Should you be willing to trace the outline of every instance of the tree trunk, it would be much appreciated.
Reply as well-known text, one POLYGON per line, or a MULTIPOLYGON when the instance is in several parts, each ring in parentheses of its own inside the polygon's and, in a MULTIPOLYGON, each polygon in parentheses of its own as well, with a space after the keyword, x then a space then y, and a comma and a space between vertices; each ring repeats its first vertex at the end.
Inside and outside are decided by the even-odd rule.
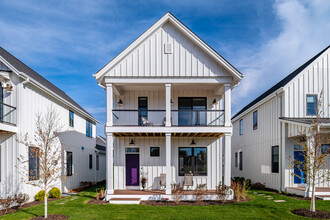
POLYGON ((45 191, 44 204, 44 217, 47 218, 47 195, 45 191))
POLYGON ((310 210, 311 212, 315 212, 315 186, 314 182, 316 181, 313 181, 312 186, 312 190, 311 203, 310 210))

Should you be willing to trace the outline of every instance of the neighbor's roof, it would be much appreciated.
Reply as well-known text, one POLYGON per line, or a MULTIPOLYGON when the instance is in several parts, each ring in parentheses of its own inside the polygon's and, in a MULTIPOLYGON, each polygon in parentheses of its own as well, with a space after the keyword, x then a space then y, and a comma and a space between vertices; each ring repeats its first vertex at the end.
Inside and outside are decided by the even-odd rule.
POLYGON ((97 136, 96 139, 96 145, 95 147, 97 150, 106 151, 106 140, 105 138, 101 136, 97 136))
MULTIPOLYGON (((318 119, 314 118, 295 118, 281 117, 280 119, 291 122, 294 122, 304 124, 311 125, 318 119)), ((322 124, 330 124, 330 118, 321 118, 320 117, 319 122, 322 124)))
POLYGON ((70 103, 74 106, 82 111, 86 114, 92 119, 97 122, 97 120, 83 108, 64 92, 39 74, 26 65, 7 51, 1 47, 0 48, 0 56, 2 57, 8 62, 16 69, 20 72, 26 73, 25 74, 29 77, 30 77, 45 87, 65 100, 70 103))
POLYGON ((98 80, 100 85, 107 70, 114 66, 118 63, 128 54, 135 49, 137 45, 138 45, 150 36, 154 31, 163 26, 166 22, 170 22, 175 25, 178 29, 188 36, 190 36, 199 47, 204 48, 207 53, 215 60, 219 62, 224 67, 239 81, 243 78, 244 75, 225 59, 215 50, 206 43, 198 36, 192 31, 170 12, 167 12, 164 16, 155 23, 141 35, 129 45, 120 53, 116 56, 108 63, 93 75, 98 80))
POLYGON ((296 76, 301 72, 309 65, 315 60, 329 48, 330 48, 330 45, 327 47, 319 53, 305 63, 290 74, 275 85, 265 92, 258 97, 250 103, 243 108, 236 114, 232 117, 232 119, 236 118, 236 117, 250 108, 268 96, 282 87, 283 87, 288 83, 296 76))

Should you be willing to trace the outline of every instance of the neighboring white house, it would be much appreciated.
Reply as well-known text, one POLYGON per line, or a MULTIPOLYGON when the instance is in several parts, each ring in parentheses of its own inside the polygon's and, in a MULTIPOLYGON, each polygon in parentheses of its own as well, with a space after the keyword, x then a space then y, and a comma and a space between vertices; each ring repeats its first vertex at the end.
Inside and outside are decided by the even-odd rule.
MULTIPOLYGON (((294 172, 301 176, 299 169, 291 169, 289 166, 293 159, 298 160, 303 160, 301 149, 292 139, 292 137, 303 136, 307 136, 300 134, 307 128, 311 126, 313 118, 315 118, 315 108, 316 102, 320 97, 321 90, 323 93, 323 115, 321 115, 324 128, 329 130, 330 118, 330 45, 322 51, 264 93, 249 104, 240 111, 232 118, 233 128, 232 155, 232 175, 249 178, 254 182, 258 182, 265 183, 266 187, 281 191, 294 192, 298 194, 305 195, 305 184, 303 179, 290 175, 294 172), (290 162, 289 157, 292 158, 290 162)), ((322 187, 330 187, 329 180, 323 183, 317 182, 317 186, 322 187)), ((323 143, 323 151, 329 148, 329 143, 323 143)))
MULTIPOLYGON (((28 133, 33 136, 35 129, 36 117, 38 113, 44 114, 50 106, 59 114, 60 122, 63 127, 63 131, 60 136, 63 152, 63 163, 67 165, 68 169, 63 165, 62 170, 63 174, 67 176, 66 181, 61 185, 57 185, 65 192, 73 188, 79 187, 81 181, 100 181, 106 178, 103 163, 99 167, 96 162, 101 160, 96 157, 101 157, 104 162, 105 158, 105 152, 96 148, 96 131, 95 124, 98 121, 61 90, 31 69, 4 49, 0 47, 0 78, 1 82, 0 91, 0 197, 11 196, 19 192, 28 193, 31 199, 40 189, 34 187, 21 181, 22 177, 28 180, 28 173, 25 177, 20 175, 18 157, 21 155, 25 157, 29 157, 29 148, 15 141, 18 137, 28 133), (92 163, 91 167, 88 162, 92 163)), ((30 168, 32 171, 37 164, 30 162, 30 168)), ((33 176, 33 171, 29 174, 33 176)))
POLYGON ((106 113, 107 119, 105 130, 107 141, 107 200, 118 190, 133 189, 142 189, 140 181, 143 173, 147 178, 146 189, 153 190, 164 188, 167 194, 171 194, 171 184, 178 183, 182 185, 185 174, 193 173, 193 190, 197 184, 207 184, 207 189, 215 189, 220 182, 230 186, 231 178, 231 136, 232 132, 231 117, 231 91, 242 79, 243 75, 195 34, 170 13, 167 13, 117 56, 94 75, 99 85, 106 89, 107 109, 106 113), (165 186, 160 186, 161 174, 166 174, 165 186))

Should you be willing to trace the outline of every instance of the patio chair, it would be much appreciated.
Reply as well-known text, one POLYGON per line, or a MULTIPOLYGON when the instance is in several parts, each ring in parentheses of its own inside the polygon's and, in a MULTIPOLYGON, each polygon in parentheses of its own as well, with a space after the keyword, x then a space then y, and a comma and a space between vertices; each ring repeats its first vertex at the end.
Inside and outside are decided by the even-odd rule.
POLYGON ((153 124, 153 122, 149 121, 148 121, 146 117, 141 116, 142 124, 145 126, 152 126, 153 124))
POLYGON ((189 174, 185 174, 184 176, 183 187, 184 187, 186 186, 189 191, 189 188, 193 186, 193 174, 191 173, 189 174))
POLYGON ((162 189, 162 186, 165 190, 166 186, 166 174, 162 173, 161 175, 160 173, 160 186, 162 189))

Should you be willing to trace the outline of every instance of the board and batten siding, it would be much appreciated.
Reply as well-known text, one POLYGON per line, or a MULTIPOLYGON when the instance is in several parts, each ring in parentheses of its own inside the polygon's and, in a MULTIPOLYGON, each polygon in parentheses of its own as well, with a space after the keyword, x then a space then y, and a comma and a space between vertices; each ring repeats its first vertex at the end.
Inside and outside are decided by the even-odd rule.
POLYGON ((236 176, 248 178, 252 180, 252 182, 259 182, 264 183, 269 187, 279 189, 280 185, 280 177, 278 173, 272 173, 271 166, 271 150, 272 146, 280 145, 280 124, 279 119, 281 110, 280 105, 281 98, 278 96, 271 99, 242 117, 237 119, 233 124, 232 149, 232 177, 236 176), (239 152, 243 151, 243 170, 239 170, 239 165, 235 168, 235 152, 239 152), (258 112, 258 128, 253 131, 253 112, 257 110, 258 112), (239 125, 240 119, 243 119, 243 135, 239 135, 239 125))
MULTIPOLYGON (((126 156, 125 147, 140 147, 140 169, 147 173, 147 180, 146 189, 160 189, 160 173, 166 173, 166 165, 165 156, 166 150, 165 137, 136 137, 132 138, 128 137, 116 137, 114 143, 114 189, 126 189, 126 181, 125 158, 126 156), (150 147, 160 147, 160 157, 150 157, 150 147), (128 145, 133 138, 135 145, 128 145)), ((215 189, 217 185, 221 180, 222 172, 221 167, 222 143, 222 138, 194 138, 196 145, 192 146, 190 144, 193 138, 187 137, 171 137, 171 155, 172 177, 173 181, 182 185, 183 177, 178 175, 178 147, 207 147, 207 176, 193 176, 194 185, 193 189, 199 184, 207 184, 207 189, 215 189)))
POLYGON ((323 92, 323 102, 322 102, 324 118, 330 118, 330 66, 329 68, 330 60, 329 56, 330 54, 330 48, 329 48, 297 76, 292 80, 284 87, 285 95, 285 106, 284 117, 296 117, 300 118, 305 117, 309 117, 306 113, 306 94, 317 94, 319 98, 322 90, 323 92))
POLYGON ((107 76, 118 77, 208 77, 231 76, 226 70, 213 60, 195 44, 170 23, 166 23, 161 27, 156 30, 145 40, 139 45, 128 55, 122 59, 108 71, 107 76), (166 43, 170 43, 172 48, 172 53, 165 53, 164 51, 166 43))

